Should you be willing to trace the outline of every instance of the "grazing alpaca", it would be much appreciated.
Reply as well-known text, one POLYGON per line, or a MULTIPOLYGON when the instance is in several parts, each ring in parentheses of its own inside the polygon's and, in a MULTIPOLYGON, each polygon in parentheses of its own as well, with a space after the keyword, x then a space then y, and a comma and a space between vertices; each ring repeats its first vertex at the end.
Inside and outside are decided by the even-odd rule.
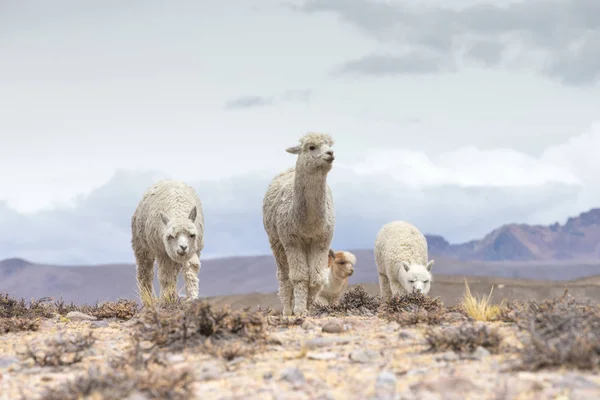
POLYGON ((319 294, 317 301, 324 305, 328 305, 336 303, 347 289, 349 277, 354 273, 354 267, 356 263, 356 257, 352 253, 345 251, 334 252, 331 248, 329 254, 329 278, 323 289, 319 294))
POLYGON ((335 220, 333 201, 331 191, 327 184, 327 177, 332 167, 335 157, 332 149, 333 141, 329 134, 308 133, 299 139, 300 144, 285 150, 289 153, 298 155, 295 166, 275 176, 269 185, 263 200, 263 222, 277 266, 277 276, 279 283, 279 296, 283 306, 283 315, 307 316, 311 306, 327 279, 328 267, 328 253, 333 236, 335 220))

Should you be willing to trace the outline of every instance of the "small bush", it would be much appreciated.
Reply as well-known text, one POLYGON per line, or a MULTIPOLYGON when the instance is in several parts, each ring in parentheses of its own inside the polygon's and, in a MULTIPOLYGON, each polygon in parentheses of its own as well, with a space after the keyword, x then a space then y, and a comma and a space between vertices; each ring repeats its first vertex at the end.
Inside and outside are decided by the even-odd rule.
POLYGON ((545 300, 541 302, 530 302, 525 310, 520 312, 516 318, 520 327, 530 333, 529 338, 523 339, 522 362, 516 369, 537 370, 545 368, 564 366, 585 370, 596 370, 600 368, 600 310, 597 306, 578 302, 565 291, 564 295, 560 298, 545 300))
POLYGON ((486 348, 493 353, 498 351, 502 339, 496 328, 492 328, 482 324, 464 323, 458 326, 430 328, 425 334, 425 338, 430 347, 427 351, 446 351, 450 350, 458 352, 472 352, 479 346, 486 348))
POLYGON ((346 292, 336 304, 330 305, 323 305, 319 303, 314 303, 314 314, 318 316, 323 315, 374 315, 377 311, 380 302, 378 296, 370 296, 361 285, 357 285, 357 286, 346 292))
POLYGON ((81 361, 85 352, 92 347, 95 341, 91 331, 86 335, 79 333, 66 335, 60 334, 53 338, 47 339, 42 346, 36 344, 28 343, 26 352, 21 354, 25 359, 29 358, 33 359, 36 364, 40 366, 56 366, 71 365, 81 361))
POLYGON ((111 368, 107 371, 102 371, 96 367, 89 368, 86 374, 60 384, 59 386, 48 390, 41 396, 45 400, 79 400, 84 398, 110 400, 122 400, 137 392, 145 398, 154 399, 186 400, 192 398, 193 371, 189 368, 178 369, 150 364, 149 368, 137 369, 127 365, 120 368, 111 368))
POLYGON ((10 318, 0 318, 0 335, 13 332, 32 331, 38 331, 40 323, 38 319, 25 318, 19 317, 12 317, 10 318))
POLYGON ((170 310, 155 308, 147 310, 137 322, 134 334, 135 340, 151 342, 160 348, 167 348, 173 351, 178 351, 189 345, 194 346, 199 345, 208 346, 220 341, 241 341, 248 344, 255 344, 263 342, 267 337, 265 318, 257 312, 232 311, 228 308, 214 310, 208 302, 196 300, 183 305, 180 309, 170 310))
POLYGON ((441 301, 438 297, 434 298, 416 292, 414 293, 408 293, 401 295, 395 295, 386 301, 382 302, 379 308, 379 316, 390 321, 395 321, 402 326, 413 325, 422 323, 434 325, 443 321, 446 311, 441 301))
POLYGON ((54 314, 52 307, 46 303, 50 298, 44 298, 37 300, 31 300, 28 305, 24 299, 18 300, 11 297, 6 293, 0 293, 0 318, 22 317, 25 318, 35 318, 39 317, 44 318, 51 318, 54 314))

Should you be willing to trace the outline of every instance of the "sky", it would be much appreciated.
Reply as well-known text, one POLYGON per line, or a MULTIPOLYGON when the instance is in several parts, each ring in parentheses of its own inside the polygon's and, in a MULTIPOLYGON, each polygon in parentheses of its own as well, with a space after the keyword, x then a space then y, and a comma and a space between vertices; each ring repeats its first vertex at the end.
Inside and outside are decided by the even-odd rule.
POLYGON ((20 257, 40 263, 85 264, 132 262, 130 218, 145 189, 163 177, 182 179, 195 187, 202 201, 206 226, 203 258, 270 253, 262 222, 262 198, 272 176, 295 163, 296 156, 284 152, 309 130, 332 134, 336 159, 328 178, 337 210, 333 249, 372 248, 378 230, 389 220, 409 220, 427 234, 441 234, 453 244, 479 238, 503 224, 513 222, 539 224, 564 223, 568 217, 600 205, 600 57, 600 4, 597 0, 449 1, 299 0, 174 0, 167 2, 152 0, 5 0, 0 3, 0 209, 0 258, 20 257))

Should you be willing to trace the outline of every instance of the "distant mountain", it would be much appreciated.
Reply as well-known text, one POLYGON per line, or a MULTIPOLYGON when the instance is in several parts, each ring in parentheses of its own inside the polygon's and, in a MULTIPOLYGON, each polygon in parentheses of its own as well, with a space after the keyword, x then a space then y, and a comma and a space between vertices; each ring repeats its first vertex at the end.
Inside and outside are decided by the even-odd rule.
MULTIPOLYGON (((435 259, 434 275, 485 276, 491 277, 561 281, 577 279, 600 274, 600 209, 593 209, 567 221, 564 226, 556 223, 549 226, 518 224, 508 224, 491 232, 481 239, 461 244, 450 244, 441 236, 427 235, 430 256, 435 259)), ((137 298, 136 289, 135 268, 134 264, 121 264, 86 266, 58 266, 35 264, 23 259, 11 258, 0 262, 0 292, 7 292, 14 296, 30 299, 49 296, 79 303, 114 300, 119 297, 137 298)), ((200 274, 200 294, 205 297, 256 292, 266 293, 277 291, 276 268, 272 255, 203 259, 200 274)), ((356 272, 351 279, 351 283, 377 283, 378 279, 372 250, 356 249, 342 249, 354 252, 357 258, 356 272)), ((155 290, 158 291, 158 284, 155 276, 155 290)), ((184 286, 180 277, 178 287, 184 286)))
POLYGON ((557 222, 551 225, 508 224, 494 230, 481 239, 461 244, 450 244, 441 236, 427 235, 430 253, 467 261, 557 261, 561 260, 582 261, 600 261, 600 208, 596 208, 571 218, 563 226, 557 222))

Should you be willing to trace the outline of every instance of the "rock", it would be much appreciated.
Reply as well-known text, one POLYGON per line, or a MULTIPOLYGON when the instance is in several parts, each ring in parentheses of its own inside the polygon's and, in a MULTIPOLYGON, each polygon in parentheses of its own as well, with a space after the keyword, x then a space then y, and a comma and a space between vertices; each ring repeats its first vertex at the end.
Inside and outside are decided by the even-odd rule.
POLYGON ((46 331, 54 329, 56 326, 56 321, 55 321, 51 319, 45 319, 41 321, 39 327, 39 331, 46 331))
POLYGON ((137 318, 132 318, 132 319, 125 321, 121 323, 121 326, 126 327, 132 327, 137 324, 138 320, 137 318))
POLYGON ((479 360, 485 358, 489 357, 491 355, 489 351, 481 346, 478 346, 470 356, 470 358, 479 360))
POLYGON ((376 384, 377 387, 382 387, 392 385, 392 386, 396 384, 397 380, 397 379, 394 373, 390 371, 383 371, 378 374, 376 384))
POLYGON ((308 349, 313 349, 338 344, 346 344, 350 342, 356 338, 344 337, 328 336, 330 337, 319 337, 311 339, 305 342, 305 347, 308 349))
POLYGON ((322 328, 322 332, 327 333, 340 333, 344 331, 344 329, 341 323, 336 321, 330 321, 325 324, 322 328))
POLYGON ((401 330, 399 333, 399 337, 404 340, 419 340, 421 339, 419 335, 409 330, 401 330))
POLYGON ((317 325, 311 321, 305 319, 301 326, 303 330, 312 330, 317 328, 317 325))
POLYGON ((280 379, 288 382, 292 384, 294 388, 298 388, 305 384, 306 382, 304 375, 298 368, 294 367, 288 367, 283 370, 280 379))
POLYGON ((96 317, 80 312, 76 311, 72 311, 68 313, 67 313, 65 317, 70 320, 73 321, 96 321, 97 319, 96 317))
POLYGON ((181 354, 174 354, 170 353, 166 355, 166 361, 172 364, 183 362, 185 361, 185 357, 181 354))
POLYGON ((378 374, 375 386, 375 396, 371 397, 372 400, 393 400, 394 398, 396 381, 397 381, 395 374, 389 371, 383 371, 378 374))
POLYGON ((220 379, 224 371, 224 367, 221 365, 214 362, 210 362, 202 364, 197 374, 199 381, 206 381, 220 379))
POLYGON ((438 354, 435 358, 437 361, 445 361, 449 362, 456 361, 460 359, 459 355, 457 354, 453 351, 449 351, 442 353, 438 354))
POLYGON ((109 326, 109 322, 106 320, 101 320, 99 321, 93 321, 90 325, 91 327, 96 328, 108 327, 109 326))
POLYGON ((307 354, 307 358, 317 360, 329 360, 337 358, 337 354, 333 352, 321 352, 319 353, 309 353, 307 354))
POLYGON ((3 356, 1 357, 0 358, 0 369, 2 369, 10 367, 11 365, 19 363, 19 359, 13 356, 3 356))
POLYGON ((359 349, 361 350, 356 350, 350 353, 349 357, 352 361, 360 363, 367 363, 372 362, 379 358, 382 355, 378 352, 373 350, 367 349, 359 349))
POLYGON ((272 379, 273 377, 273 373, 270 371, 263 373, 263 379, 268 380, 272 379))

